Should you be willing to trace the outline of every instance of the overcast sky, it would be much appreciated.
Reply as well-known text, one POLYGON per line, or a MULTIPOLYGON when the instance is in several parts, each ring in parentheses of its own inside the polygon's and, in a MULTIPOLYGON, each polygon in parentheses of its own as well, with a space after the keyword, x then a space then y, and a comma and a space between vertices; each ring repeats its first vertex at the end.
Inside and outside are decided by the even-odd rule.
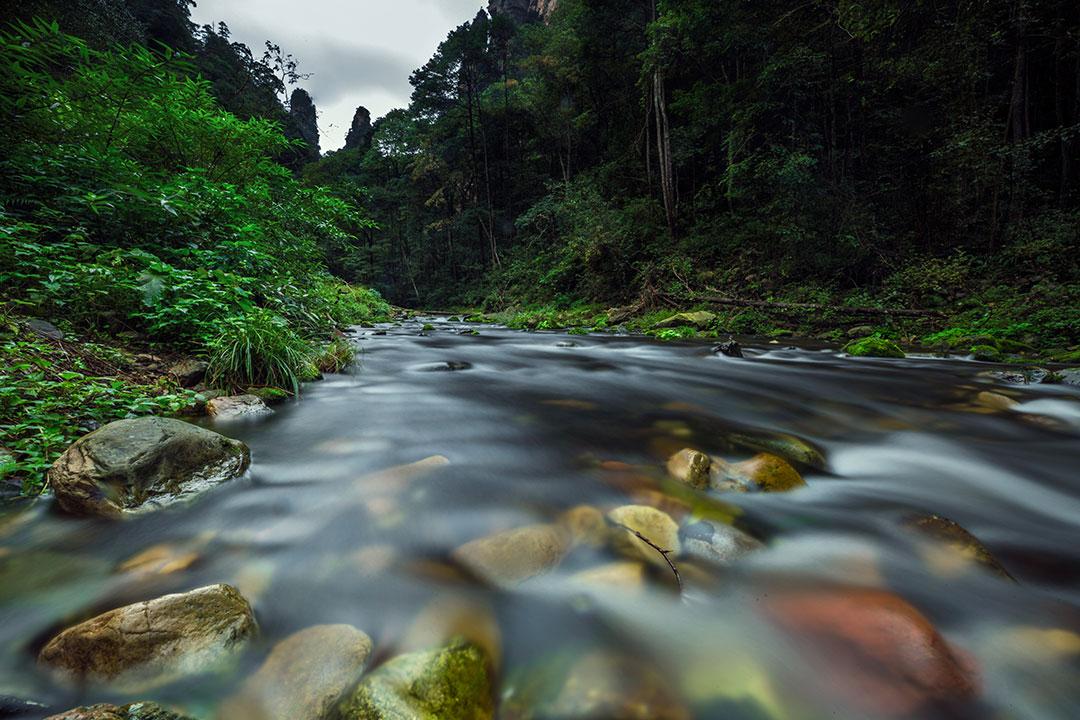
POLYGON ((234 38, 249 45, 257 57, 261 55, 265 40, 271 40, 300 60, 300 71, 314 75, 300 84, 313 95, 319 114, 322 151, 341 148, 357 105, 365 105, 375 118, 394 108, 407 106, 411 90, 407 76, 429 59, 450 29, 472 18, 487 0, 288 0, 200 0, 192 12, 192 20, 200 25, 226 21, 234 38))

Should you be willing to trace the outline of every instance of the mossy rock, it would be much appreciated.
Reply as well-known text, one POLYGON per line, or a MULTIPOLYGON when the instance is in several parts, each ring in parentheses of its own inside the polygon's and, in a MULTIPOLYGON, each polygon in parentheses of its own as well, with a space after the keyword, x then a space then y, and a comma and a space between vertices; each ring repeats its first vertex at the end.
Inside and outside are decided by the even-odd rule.
POLYGON ((273 404, 282 402, 286 400, 290 397, 290 393, 283 389, 275 387, 250 387, 245 390, 245 394, 252 395, 260 399, 267 404, 273 404))
POLYGON ((477 646, 459 638, 446 647, 397 656, 366 676, 338 707, 336 717, 342 720, 488 720, 494 717, 493 687, 490 658, 477 646))
POLYGON ((658 322, 652 326, 657 329, 672 328, 687 326, 701 330, 709 328, 715 321, 717 316, 711 312, 705 311, 678 313, 658 322))
POLYGON ((422 327, 422 331, 426 332, 435 330, 435 326, 434 325, 429 323, 425 323, 422 327))
POLYGON ((893 341, 875 336, 852 341, 843 347, 843 352, 855 357, 904 358, 906 353, 893 341))
POLYGON ((1003 359, 1000 351, 993 346, 980 344, 982 345, 974 345, 971 349, 970 353, 973 359, 977 361, 988 362, 999 362, 1003 359))

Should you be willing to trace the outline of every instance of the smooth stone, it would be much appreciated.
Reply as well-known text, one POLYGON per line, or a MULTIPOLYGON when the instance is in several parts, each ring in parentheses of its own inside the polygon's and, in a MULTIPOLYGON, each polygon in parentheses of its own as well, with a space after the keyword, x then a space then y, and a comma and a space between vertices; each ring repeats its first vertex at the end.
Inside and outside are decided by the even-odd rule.
POLYGON ((206 406, 206 411, 209 416, 222 420, 244 417, 251 417, 270 414, 273 412, 260 397, 250 394, 216 397, 207 401, 206 406))
POLYGON ((51 639, 39 653, 39 663, 79 682, 108 683, 117 688, 136 690, 156 687, 185 676, 206 672, 242 646, 258 630, 250 605, 232 586, 218 584, 130 605, 107 612, 66 630, 51 639))
POLYGON ((178 361, 169 367, 167 374, 183 387, 188 388, 193 387, 203 380, 209 367, 209 363, 193 358, 185 358, 178 361))
POLYGON ((569 538, 563 529, 554 525, 540 524, 506 531, 473 540, 457 548, 451 555, 455 561, 481 579, 489 583, 500 586, 514 586, 532 577, 548 572, 559 564, 569 548, 569 538))
POLYGON ((710 484, 710 470, 711 460, 707 454, 690 448, 684 448, 670 457, 666 465, 669 475, 692 487, 699 489, 707 489, 710 484))
POLYGON ((719 490, 738 491, 786 492, 806 485, 805 480, 786 460, 770 453, 760 453, 752 458, 738 463, 729 463, 719 458, 714 459, 711 469, 711 481, 712 487, 719 490))
POLYGON ((494 716, 494 692, 490 660, 479 647, 462 640, 441 648, 401 655, 393 658, 367 675, 360 683, 338 706, 336 720, 491 720, 494 716))
POLYGON ((686 326, 694 327, 698 329, 707 329, 716 319, 716 315, 707 311, 678 313, 654 324, 653 327, 659 329, 686 326))
POLYGON ((682 556, 703 561, 714 565, 727 566, 747 555, 765 547, 762 542, 731 526, 706 520, 697 522, 683 527, 681 531, 682 556))
POLYGON ((584 545, 594 547, 601 547, 606 545, 611 531, 603 514, 599 509, 589 505, 579 505, 560 514, 557 519, 557 524, 566 530, 574 546, 584 545))
POLYGON ((462 639, 482 649, 491 660, 494 669, 500 665, 502 653, 501 632, 492 607, 484 598, 455 594, 440 594, 429 602, 414 619, 397 646, 404 652, 413 652, 444 646, 458 639, 462 639))
POLYGON ((769 452, 779 456, 791 462, 822 470, 826 469, 826 462, 822 451, 807 441, 793 435, 781 434, 754 436, 738 434, 731 434, 728 439, 732 442, 742 447, 761 452, 769 452))
POLYGON ((1004 578, 1012 580, 1014 579, 979 539, 956 522, 938 515, 924 515, 911 518, 905 522, 905 526, 937 544, 951 550, 950 555, 943 557, 938 555, 932 557, 933 564, 948 575, 958 564, 962 566, 973 562, 1004 578))
POLYGON ((76 708, 51 716, 45 720, 195 720, 191 717, 170 711, 154 703, 146 702, 137 702, 122 706, 107 704, 101 704, 76 708))
POLYGON ((987 391, 982 391, 977 394, 976 401, 979 405, 993 410, 1005 412, 1014 409, 1019 403, 1014 399, 999 393, 987 391))
POLYGON ((666 513, 655 508, 642 505, 625 505, 609 512, 607 516, 610 522, 625 529, 623 533, 615 535, 615 548, 633 558, 640 558, 657 565, 667 567, 667 562, 661 552, 641 539, 636 533, 645 538, 661 550, 666 551, 673 557, 680 553, 681 547, 677 523, 666 513))
POLYGON ((608 563, 599 566, 576 572, 570 576, 569 581, 572 586, 579 586, 588 591, 601 593, 610 590, 621 592, 639 593, 646 588, 646 566, 643 562, 635 560, 627 560, 608 563))
POLYGON ((520 720, 583 720, 587 719, 622 720, 689 720, 691 715, 681 700, 671 691, 677 680, 666 676, 636 658, 600 650, 582 653, 575 652, 553 655, 550 659, 526 670, 519 682, 509 682, 510 689, 504 703, 510 717, 520 720))
POLYGON ((799 640, 808 659, 815 664, 822 679, 822 689, 830 691, 862 715, 909 717, 942 702, 969 700, 979 692, 976 674, 965 657, 954 651, 926 617, 904 599, 889 591, 859 588, 840 588, 770 593, 762 604, 772 620, 799 640))
POLYGON ((372 641, 366 634, 350 624, 316 625, 299 631, 276 644, 259 669, 243 683, 237 694, 224 702, 216 715, 221 720, 322 720, 330 718, 334 707, 359 680, 373 649, 372 641))
POLYGON ((176 419, 147 417, 113 422, 77 440, 56 461, 48 472, 49 483, 61 508, 71 514, 115 517, 192 498, 216 485, 243 475, 251 460, 246 444, 176 419))

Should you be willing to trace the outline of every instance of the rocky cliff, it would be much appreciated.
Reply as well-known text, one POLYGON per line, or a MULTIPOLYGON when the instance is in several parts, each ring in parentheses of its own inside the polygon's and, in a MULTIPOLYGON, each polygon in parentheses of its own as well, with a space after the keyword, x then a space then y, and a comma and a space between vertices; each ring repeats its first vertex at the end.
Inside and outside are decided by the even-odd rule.
POLYGON ((286 132, 290 137, 294 134, 308 145, 308 154, 313 160, 319 156, 319 134, 316 107, 309 93, 301 88, 296 88, 292 93, 289 106, 290 128, 293 132, 286 132))
POLYGON ((356 111, 349 130, 345 139, 345 149, 359 148, 365 150, 370 147, 372 138, 373 131, 370 111, 361 105, 356 111))
POLYGON ((540 20, 546 22, 557 7, 558 0, 490 0, 488 10, 490 14, 505 14, 519 22, 526 22, 540 20))

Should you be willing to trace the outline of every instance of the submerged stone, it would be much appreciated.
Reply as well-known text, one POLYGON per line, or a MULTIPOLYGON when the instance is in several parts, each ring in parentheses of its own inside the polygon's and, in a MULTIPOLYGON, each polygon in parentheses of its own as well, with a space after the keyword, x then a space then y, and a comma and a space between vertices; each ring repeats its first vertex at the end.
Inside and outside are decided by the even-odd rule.
POLYGON ((372 652, 372 642, 367 635, 351 625, 339 624, 313 626, 292 634, 277 644, 255 674, 245 681, 237 694, 224 702, 216 715, 221 720, 323 720, 330 717, 334 706, 358 681, 372 652))
POLYGON ((512 586, 549 571, 559 564, 569 548, 568 534, 559 526, 542 524, 519 528, 476 539, 457 548, 452 555, 453 559, 481 579, 492 584, 502 586, 512 586))
POLYGON ((682 556, 703 561, 711 564, 724 566, 729 565, 749 554, 765 547, 763 543, 738 529, 728 525, 705 520, 697 522, 683 527, 680 532, 682 551, 682 556))
POLYGON ((707 489, 710 484, 710 471, 711 459, 705 453, 689 448, 684 448, 670 457, 666 465, 668 472, 671 476, 692 487, 700 489, 707 489))
POLYGON ((53 464, 47 475, 61 509, 73 514, 115 517, 192 498, 216 485, 243 475, 250 461, 247 445, 211 431, 175 419, 149 417, 113 422, 79 439, 53 464))
POLYGON ((115 687, 135 690, 156 687, 185 676, 205 672, 243 645, 257 630, 251 607, 238 591, 227 585, 214 585, 126 606, 107 612, 66 630, 51 639, 40 652, 38 662, 77 682, 108 683, 115 687))
MULTIPOLYGON (((910 518, 904 523, 906 527, 917 532, 924 537, 952 551, 952 558, 959 559, 961 564, 973 562, 1004 578, 1014 580, 1009 573, 977 537, 957 523, 947 518, 937 515, 924 515, 910 518)), ((938 568, 947 572, 957 564, 948 557, 936 557, 935 562, 938 568)))
POLYGON ((491 674, 490 660, 477 645, 461 640, 441 648, 396 656, 367 675, 354 690, 338 705, 337 716, 340 720, 488 720, 494 717, 494 691, 491 674))
POLYGON ((615 534, 614 541, 616 548, 629 556, 642 559, 659 566, 668 566, 661 551, 670 552, 672 557, 677 556, 681 550, 678 526, 669 515, 655 508, 642 505, 626 505, 610 511, 607 516, 610 522, 624 529, 622 533, 615 534))
POLYGON ((738 491, 786 492, 806 485, 805 481, 795 468, 782 458, 769 453, 760 453, 752 458, 738 463, 730 463, 718 458, 714 459, 710 470, 712 487, 719 490, 738 491))

